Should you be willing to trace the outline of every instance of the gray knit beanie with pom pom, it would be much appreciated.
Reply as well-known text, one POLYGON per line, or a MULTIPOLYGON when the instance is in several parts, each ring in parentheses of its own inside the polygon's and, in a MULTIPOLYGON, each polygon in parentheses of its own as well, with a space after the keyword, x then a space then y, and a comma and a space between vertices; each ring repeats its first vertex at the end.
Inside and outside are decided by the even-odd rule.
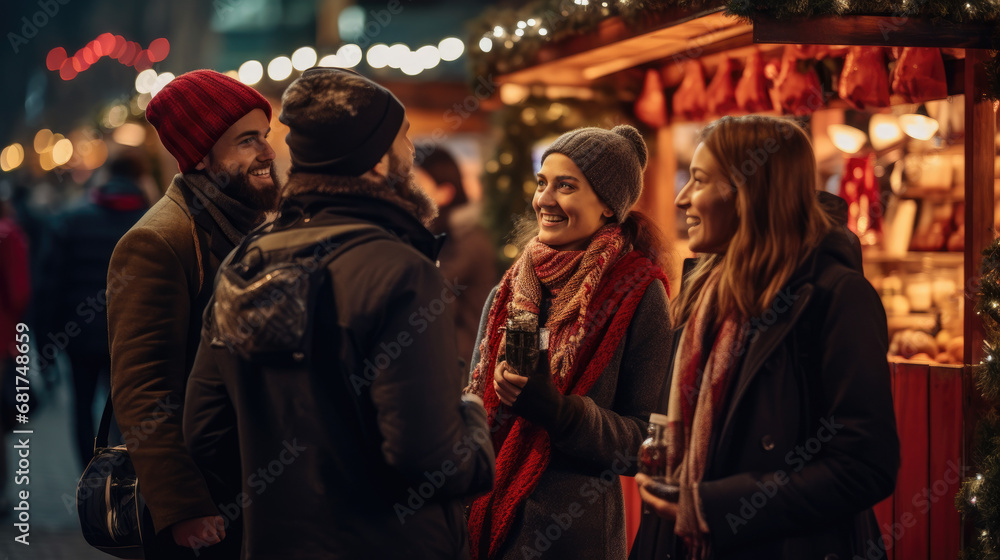
POLYGON ((630 125, 619 125, 609 130, 594 127, 580 128, 561 135, 543 154, 542 161, 550 154, 559 153, 569 157, 582 172, 600 199, 612 209, 618 222, 623 222, 642 192, 643 173, 647 160, 647 146, 638 130, 630 125))

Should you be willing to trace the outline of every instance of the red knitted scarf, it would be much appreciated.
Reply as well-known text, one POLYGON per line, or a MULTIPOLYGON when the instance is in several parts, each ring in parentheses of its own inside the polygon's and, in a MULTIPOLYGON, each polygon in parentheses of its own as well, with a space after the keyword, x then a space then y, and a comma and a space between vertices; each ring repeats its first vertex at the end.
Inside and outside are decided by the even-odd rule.
POLYGON ((714 303, 715 290, 721 277, 721 266, 710 274, 700 293, 692 316, 685 325, 674 359, 673 373, 668 401, 667 452, 668 479, 681 488, 674 533, 682 538, 688 550, 688 558, 702 559, 707 557, 707 524, 700 514, 698 486, 703 479, 714 423, 718 420, 722 405, 738 361, 740 345, 745 338, 744 323, 731 314, 715 324, 716 334, 710 350, 706 352, 702 344, 713 322, 719 321, 714 303))
POLYGON ((550 331, 549 358, 555 386, 563 394, 585 395, 609 363, 626 332, 639 302, 651 281, 660 280, 667 288, 667 280, 662 270, 635 250, 621 256, 623 242, 619 225, 610 225, 599 230, 586 251, 559 252, 533 240, 515 265, 505 274, 491 307, 480 351, 481 359, 473 373, 470 390, 483 397, 488 414, 496 457, 496 477, 493 491, 473 502, 469 521, 472 559, 495 558, 510 530, 519 507, 534 490, 549 461, 551 450, 549 438, 544 429, 501 409, 499 399, 492 387, 493 372, 505 346, 503 328, 510 312, 528 311, 537 314, 541 300, 543 283, 552 293, 554 299, 546 325, 550 331), (481 549, 487 542, 489 552, 483 557, 481 549))

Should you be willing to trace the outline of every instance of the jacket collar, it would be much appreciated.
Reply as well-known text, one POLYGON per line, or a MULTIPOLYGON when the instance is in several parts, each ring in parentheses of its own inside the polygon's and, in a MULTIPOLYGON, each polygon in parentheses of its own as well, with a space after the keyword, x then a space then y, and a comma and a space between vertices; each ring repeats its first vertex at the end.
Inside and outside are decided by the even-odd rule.
POLYGON ((281 228, 291 227, 299 224, 309 223, 317 226, 362 221, 371 223, 388 231, 416 249, 435 262, 445 241, 445 234, 435 236, 414 216, 399 206, 385 200, 361 194, 332 194, 313 192, 287 197, 283 199, 276 222, 276 227, 281 228))

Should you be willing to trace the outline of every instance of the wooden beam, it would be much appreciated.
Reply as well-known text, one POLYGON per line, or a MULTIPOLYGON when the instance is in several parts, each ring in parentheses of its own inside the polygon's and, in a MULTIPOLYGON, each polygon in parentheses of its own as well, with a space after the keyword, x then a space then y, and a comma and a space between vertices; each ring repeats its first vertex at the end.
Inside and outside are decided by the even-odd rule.
POLYGON ((984 49, 996 47, 991 43, 995 27, 985 23, 956 23, 940 21, 935 22, 922 18, 898 16, 831 16, 802 19, 776 19, 765 13, 759 13, 754 16, 754 41, 760 43, 820 44, 884 46, 911 46, 984 49))

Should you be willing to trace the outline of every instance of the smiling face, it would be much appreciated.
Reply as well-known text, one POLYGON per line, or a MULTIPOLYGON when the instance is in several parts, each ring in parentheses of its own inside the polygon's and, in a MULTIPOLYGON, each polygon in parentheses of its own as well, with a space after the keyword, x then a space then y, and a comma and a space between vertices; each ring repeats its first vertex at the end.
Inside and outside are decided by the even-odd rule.
POLYGON ((278 198, 278 183, 273 165, 275 153, 266 139, 270 129, 269 122, 263 110, 254 109, 231 126, 214 145, 209 153, 195 168, 200 170, 207 169, 224 192, 247 205, 260 210, 271 210, 275 208, 278 198))
POLYGON ((678 194, 675 200, 676 206, 684 210, 688 227, 690 251, 697 253, 724 253, 737 230, 739 222, 736 203, 737 194, 729 179, 723 172, 716 159, 702 142, 695 150, 691 165, 691 178, 678 194))
POLYGON ((610 208, 600 200, 583 174, 572 160, 563 154, 551 153, 543 162, 537 177, 537 188, 531 202, 540 228, 538 236, 539 241, 557 250, 581 250, 587 247, 593 234, 614 215, 610 208))

